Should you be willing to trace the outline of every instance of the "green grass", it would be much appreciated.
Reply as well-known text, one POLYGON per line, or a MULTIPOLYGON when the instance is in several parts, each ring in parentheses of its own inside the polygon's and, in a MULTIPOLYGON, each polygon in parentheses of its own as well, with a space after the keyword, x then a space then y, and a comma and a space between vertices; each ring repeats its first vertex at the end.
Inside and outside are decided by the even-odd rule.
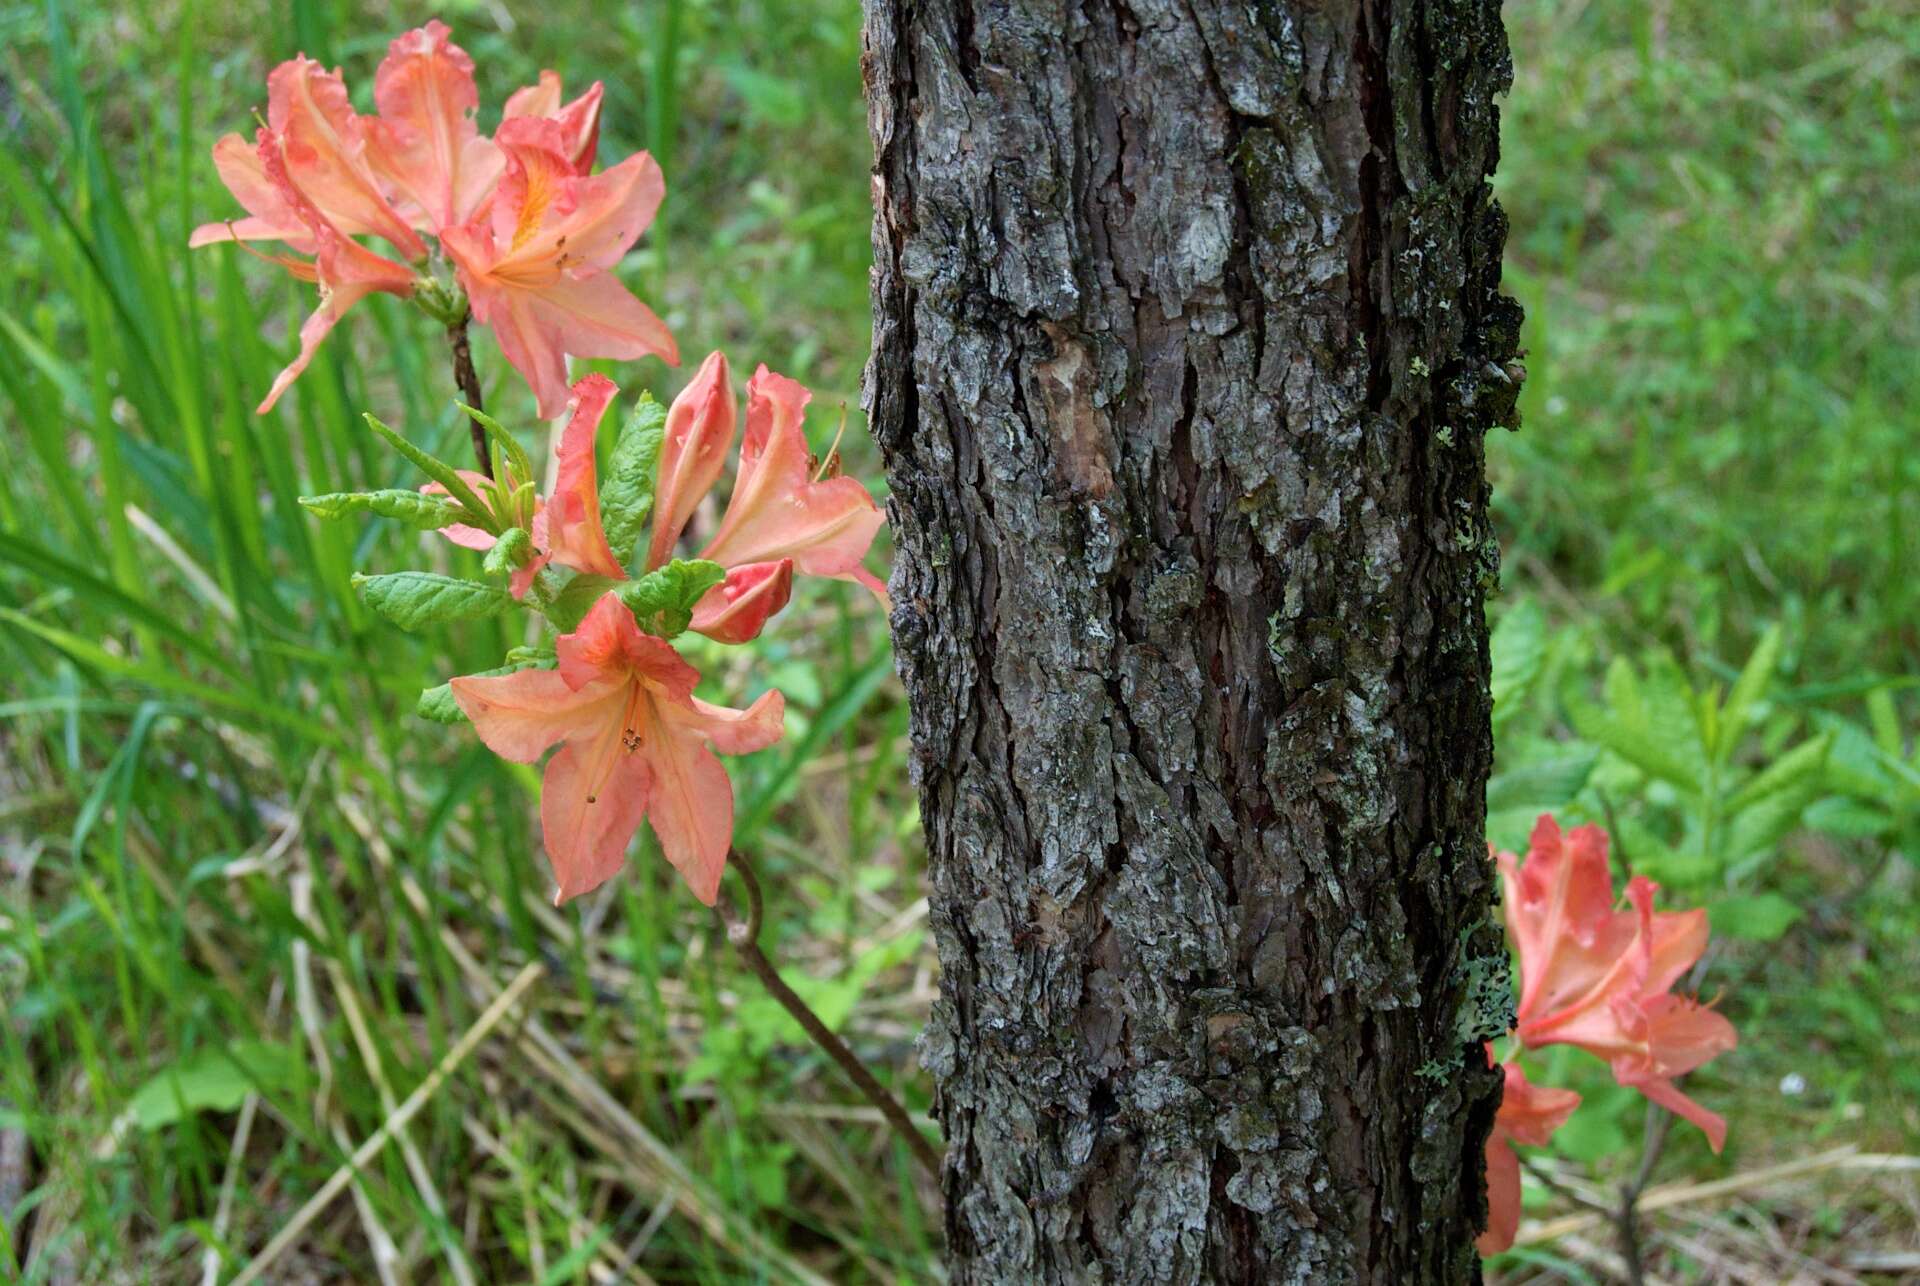
MULTIPOLYGON (((548 1047, 513 1020, 491 1034, 345 1196, 313 1223, 283 1266, 371 1279, 378 1237, 422 1278, 573 1282, 628 1258, 656 1280, 925 1280, 937 1255, 938 1218, 908 1159, 746 976, 648 844, 606 892, 553 913, 532 815, 535 777, 410 714, 419 688, 496 662, 515 632, 505 623, 401 635, 353 598, 349 574, 418 565, 477 571, 477 559, 381 523, 321 524, 293 503, 297 494, 408 481, 358 423, 367 408, 429 447, 460 448, 441 340, 422 317, 384 297, 359 305, 274 416, 251 415, 309 302, 301 288, 228 248, 186 253, 186 230, 230 208, 205 156, 219 132, 249 128, 267 66, 299 49, 340 64, 363 95, 387 36, 419 15, 342 2, 204 4, 0 7, 0 1104, 0 1128, 26 1131, 35 1279, 69 1266, 195 1281, 209 1245, 244 1263, 419 1083, 527 961, 550 971, 528 994, 548 1047)), ((1514 222, 1508 277, 1529 308, 1525 428, 1490 449, 1506 554, 1496 840, 1533 806, 1604 820, 1681 895, 1716 905, 1725 946, 1708 977, 1744 1040, 1695 1084, 1735 1125, 1723 1160, 1678 1133, 1660 1177, 1703 1175, 1798 1154, 1812 1137, 1913 1150, 1920 921, 1911 900, 1920 788, 1871 755, 1879 729, 1908 744, 1920 702, 1920 466, 1912 353, 1920 339, 1919 13, 1912 6, 1530 2, 1509 5, 1519 78, 1508 106, 1500 191, 1514 222), (1660 745, 1691 746, 1703 692, 1732 684, 1772 625, 1783 642, 1745 734, 1709 751, 1715 788, 1689 795, 1635 761, 1614 661, 1632 662, 1660 745), (1824 736, 1818 762, 1761 807, 1733 809, 1739 783, 1824 736), (1781 899, 1803 911, 1778 940, 1755 940, 1781 899)), ((608 85, 604 155, 651 148, 669 176, 662 222, 621 270, 696 357, 714 345, 810 382, 821 433, 848 407, 849 468, 882 489, 855 397, 866 349, 867 151, 851 0, 598 7, 562 1, 451 13, 492 106, 543 66, 608 85)), ((927 1097, 910 1048, 932 990, 902 704, 879 611, 841 586, 804 588, 763 649, 695 654, 715 695, 789 694, 790 738, 733 768, 743 837, 762 857, 777 959, 918 1109, 927 1097)), ((1592 1111, 1560 1157, 1601 1179, 1631 1167, 1638 1112, 1571 1060, 1592 1111)), ((531 398, 482 340, 489 409, 530 427, 531 398)), ((608 372, 667 396, 682 377, 649 361, 608 372)))

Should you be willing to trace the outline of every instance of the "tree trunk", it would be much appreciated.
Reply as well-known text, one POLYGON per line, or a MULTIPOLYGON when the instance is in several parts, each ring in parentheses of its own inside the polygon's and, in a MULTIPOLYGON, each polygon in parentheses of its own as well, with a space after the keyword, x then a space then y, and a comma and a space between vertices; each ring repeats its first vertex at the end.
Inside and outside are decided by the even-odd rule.
POLYGON ((946 1238, 957 1282, 1438 1282, 1475 1278, 1484 1146, 1498 1091, 1478 1043, 1505 1029, 1506 975, 1483 828, 1491 743, 1484 596, 1498 574, 1483 467, 1483 433, 1513 419, 1519 309, 1497 290, 1505 224, 1485 182, 1497 156, 1497 94, 1511 78, 1497 0, 1115 0, 868 0, 867 63, 877 205, 869 411, 892 481, 894 636, 909 699, 943 989, 923 1044, 946 1137, 946 1238))

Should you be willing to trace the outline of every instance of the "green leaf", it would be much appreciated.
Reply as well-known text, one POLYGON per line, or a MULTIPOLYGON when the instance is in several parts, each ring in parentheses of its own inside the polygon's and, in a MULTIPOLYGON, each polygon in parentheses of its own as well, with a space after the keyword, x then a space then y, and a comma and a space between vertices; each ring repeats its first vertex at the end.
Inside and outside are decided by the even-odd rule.
POLYGON ((1717 762, 1726 763, 1746 731, 1755 706, 1764 694, 1778 667, 1783 637, 1781 627, 1776 623, 1765 632, 1736 681, 1719 715, 1713 753, 1717 762))
POLYGON ((1751 808, 1764 801, 1803 788, 1810 781, 1818 783, 1833 739, 1830 734, 1822 733, 1789 750, 1732 794, 1725 802, 1725 812, 1731 816, 1751 808))
POLYGON ((1842 795, 1833 795, 1815 802, 1805 810, 1804 820, 1810 828, 1841 838, 1869 838, 1889 833, 1895 826, 1894 818, 1885 811, 1842 795))
MULTIPOLYGON (((549 594, 545 613, 556 629, 564 633, 573 630, 591 608, 605 593, 624 582, 601 576, 583 573, 575 575, 556 592, 549 594)), ((552 572, 550 568, 542 573, 543 578, 552 572)))
POLYGON ((1544 611, 1532 599, 1523 599, 1505 612, 1491 636, 1491 691, 1496 721, 1513 714, 1515 705, 1540 672, 1546 652, 1546 628, 1544 611))
POLYGON ((651 513, 659 457, 664 438, 666 410, 644 392, 621 430, 601 483, 600 497, 603 525, 610 548, 621 562, 629 563, 651 513))
POLYGON ((364 418, 371 428, 430 478, 443 486, 451 498, 475 516, 475 525, 493 533, 497 526, 489 510, 453 467, 421 450, 401 435, 385 425, 370 413, 365 413, 364 418))
POLYGON ((299 503, 323 519, 338 519, 357 512, 370 512, 422 530, 434 530, 459 522, 473 523, 479 520, 458 505, 442 497, 401 489, 387 489, 368 492, 340 493, 298 497, 299 503))
POLYGON ((685 631, 690 622, 694 606, 702 596, 725 579, 725 569, 710 560, 675 560, 637 580, 621 583, 616 592, 633 613, 643 632, 670 639, 685 631))
POLYGON ((456 400, 455 405, 474 421, 479 422, 487 436, 500 450, 501 456, 518 481, 525 483, 532 481, 536 476, 529 457, 517 439, 491 416, 456 400))
POLYGON ((527 562, 532 553, 531 535, 520 527, 513 527, 502 533, 485 556, 482 569, 489 575, 507 575, 527 562))
POLYGON ((201 1111, 231 1111, 237 1109, 250 1091, 278 1089, 292 1083, 296 1064, 289 1046, 245 1039, 227 1046, 203 1048, 179 1060, 140 1087, 129 1101, 126 1111, 136 1125, 147 1132, 163 1128, 201 1111))
POLYGON ((1708 909, 1711 928, 1714 933, 1750 941, 1773 942, 1783 936, 1803 915, 1802 907, 1777 894, 1761 893, 1752 895, 1728 897, 1713 903, 1708 909))
POLYGON ((1699 795, 1706 766, 1691 695, 1669 662, 1667 667, 1650 667, 1646 686, 1624 658, 1616 658, 1607 671, 1604 688, 1609 707, 1603 711, 1579 702, 1570 707, 1578 731, 1648 775, 1699 795))
POLYGON ((1566 749, 1524 761, 1511 769, 1494 775, 1487 787, 1487 808, 1496 811, 1530 807, 1536 812, 1557 809, 1571 802, 1587 782, 1598 756, 1596 747, 1577 745, 1566 749))
POLYGON ((367 604, 400 626, 410 631, 432 624, 494 617, 517 605, 507 591, 488 585, 415 570, 374 576, 354 575, 353 584, 367 604))
POLYGON ((1875 742, 1880 751, 1894 761, 1902 761, 1906 753, 1892 692, 1883 685, 1867 695, 1866 702, 1875 742))

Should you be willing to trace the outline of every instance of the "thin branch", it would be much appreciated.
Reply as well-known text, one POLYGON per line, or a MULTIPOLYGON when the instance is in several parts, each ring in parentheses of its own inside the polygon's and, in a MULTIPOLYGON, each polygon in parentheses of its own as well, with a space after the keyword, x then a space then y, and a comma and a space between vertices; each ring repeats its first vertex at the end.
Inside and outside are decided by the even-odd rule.
POLYGON ((716 913, 726 930, 726 936, 750 971, 883 1115, 898 1137, 908 1144, 918 1162, 931 1175, 938 1178, 942 1160, 924 1134, 917 1129, 903 1107, 841 1039, 832 1032, 799 995, 787 985, 757 943, 763 921, 763 900, 759 882, 748 860, 735 849, 729 853, 729 866, 738 872, 747 890, 747 917, 743 922, 732 908, 716 904, 716 913))
MULTIPOLYGON (((448 327, 453 375, 467 406, 477 410, 484 410, 480 385, 472 357, 468 331, 470 314, 463 314, 460 320, 448 327)), ((479 420, 470 417, 470 431, 472 446, 480 472, 489 478, 493 476, 489 446, 485 429, 479 420)))

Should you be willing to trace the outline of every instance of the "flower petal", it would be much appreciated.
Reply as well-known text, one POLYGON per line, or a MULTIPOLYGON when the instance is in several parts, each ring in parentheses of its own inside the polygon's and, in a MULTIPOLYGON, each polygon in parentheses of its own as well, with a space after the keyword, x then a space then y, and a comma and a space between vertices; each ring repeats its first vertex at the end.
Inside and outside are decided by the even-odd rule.
POLYGON ((753 753, 778 741, 784 733, 784 696, 776 690, 768 690, 744 710, 715 705, 693 697, 686 705, 662 703, 658 708, 663 719, 694 732, 709 741, 716 751, 729 755, 753 753))
POLYGON ((571 413, 560 439, 555 490, 546 500, 548 547, 553 559, 582 572, 624 580, 627 573, 608 545, 600 514, 595 453, 597 428, 618 387, 600 374, 589 374, 573 385, 568 405, 571 413))
POLYGON ((558 671, 529 668, 506 675, 459 676, 449 682, 455 701, 472 722, 482 741, 499 756, 515 762, 531 763, 556 742, 572 737, 585 737, 601 724, 618 721, 625 694, 624 684, 610 683, 570 686, 558 671))
POLYGON ((1531 1146, 1546 1146, 1552 1135, 1580 1104, 1582 1098, 1577 1092, 1550 1086, 1536 1086, 1530 1083, 1517 1063, 1509 1062, 1502 1065, 1505 1080, 1502 1099, 1496 1118, 1496 1131, 1512 1141, 1531 1146))
POLYGON ((595 81, 585 93, 571 103, 562 105, 562 80, 555 71, 542 70, 537 86, 523 87, 508 98, 504 106, 503 120, 523 116, 539 117, 557 121, 561 126, 562 150, 572 163, 575 173, 585 175, 591 172, 596 152, 604 87, 601 81, 595 81))
POLYGON ((749 564, 731 569, 724 582, 707 592, 695 606, 689 628, 723 643, 740 644, 757 637, 770 617, 784 608, 790 598, 794 565, 790 558, 778 562, 749 564))
POLYGON ((666 563, 689 518, 717 481, 736 432, 736 414, 727 361, 722 351, 712 352, 669 408, 656 474, 652 532, 645 566, 650 570, 666 563))
POLYGON ((1487 1225, 1476 1241, 1476 1249, 1481 1256, 1489 1256, 1510 1249, 1515 1239, 1521 1215, 1521 1182, 1518 1158, 1506 1141, 1496 1134, 1488 1139, 1485 1149, 1486 1187, 1489 1213, 1487 1225))
POLYGON ((650 770, 652 790, 648 817, 665 857, 677 869, 700 902, 713 906, 731 842, 734 804, 731 783, 722 765, 706 747, 700 734, 684 726, 664 721, 635 758, 644 758, 650 770))
POLYGON ((816 482, 810 480, 811 461, 801 423, 810 393, 795 381, 772 373, 762 364, 749 384, 746 425, 735 489, 718 531, 702 556, 729 566, 791 558, 801 574, 853 578, 885 518, 859 481, 845 476, 816 482))
POLYGON ((1652 1078, 1630 1083, 1636 1089, 1646 1097, 1699 1127, 1706 1136, 1714 1153, 1719 1154, 1724 1146, 1728 1128, 1725 1118, 1707 1109, 1683 1093, 1669 1080, 1662 1078, 1652 1078))
POLYGON ((269 76, 269 126, 282 145, 288 176, 327 221, 345 235, 372 234, 388 239, 408 259, 425 258, 426 247, 382 191, 367 154, 366 125, 353 110, 341 77, 302 55, 277 66, 269 76))
POLYGON ((575 172, 564 127, 560 122, 537 118, 504 120, 495 137, 508 161, 492 208, 494 243, 507 246, 492 270, 496 275, 539 284, 558 272, 580 275, 613 268, 649 226, 664 195, 664 180, 658 165, 646 152, 637 153, 598 175, 580 176, 575 172))
MULTIPOLYGON (((477 320, 492 329, 504 355, 529 383, 537 399, 539 415, 551 419, 562 411, 567 395, 566 355, 631 360, 653 354, 672 364, 678 362, 676 345, 663 323, 609 273, 578 280, 561 278, 540 290, 520 288, 463 268, 460 274, 477 320)), ((457 231, 450 231, 443 242, 451 250, 465 244, 457 231)))
POLYGON ((438 230, 470 219, 475 205, 497 181, 504 163, 493 141, 479 135, 475 122, 479 101, 471 58, 450 40, 450 30, 436 19, 393 40, 376 74, 374 94, 380 117, 370 123, 369 157, 377 172, 409 200, 417 212, 416 225, 438 230))
POLYGON ((621 869, 633 835, 648 811, 651 788, 651 765, 640 754, 617 754, 605 782, 592 782, 591 752, 569 743, 549 762, 544 776, 541 809, 543 840, 556 880, 555 906, 598 887, 621 869))
POLYGON ((237 133, 228 133, 216 142, 211 152, 215 168, 226 188, 249 214, 247 218, 204 224, 195 229, 189 239, 189 248, 230 240, 283 240, 300 253, 313 254, 317 248, 305 224, 267 174, 256 146, 237 133))
POLYGON ((1504 882, 1504 907, 1509 936, 1520 957, 1523 984, 1519 1004, 1519 1021, 1560 1008, 1587 991, 1610 967, 1618 952, 1599 940, 1615 920, 1605 832, 1594 826, 1581 827, 1565 838, 1551 815, 1542 814, 1535 825, 1526 859, 1521 864, 1510 854, 1497 855, 1504 882))
POLYGON ((263 129, 258 151, 265 172, 297 215, 303 219, 319 251, 315 266, 322 303, 300 328, 301 351, 279 375, 255 413, 265 414, 310 362, 318 346, 344 313, 366 294, 382 291, 406 297, 413 292, 413 275, 409 269, 365 248, 338 230, 289 178, 279 141, 263 129))
POLYGON ((575 689, 583 689, 602 681, 640 676, 674 703, 683 704, 691 700, 691 693, 699 678, 698 672, 680 656, 668 641, 641 631, 630 610, 613 594, 605 594, 593 606, 572 633, 560 636, 556 643, 560 677, 575 689))

